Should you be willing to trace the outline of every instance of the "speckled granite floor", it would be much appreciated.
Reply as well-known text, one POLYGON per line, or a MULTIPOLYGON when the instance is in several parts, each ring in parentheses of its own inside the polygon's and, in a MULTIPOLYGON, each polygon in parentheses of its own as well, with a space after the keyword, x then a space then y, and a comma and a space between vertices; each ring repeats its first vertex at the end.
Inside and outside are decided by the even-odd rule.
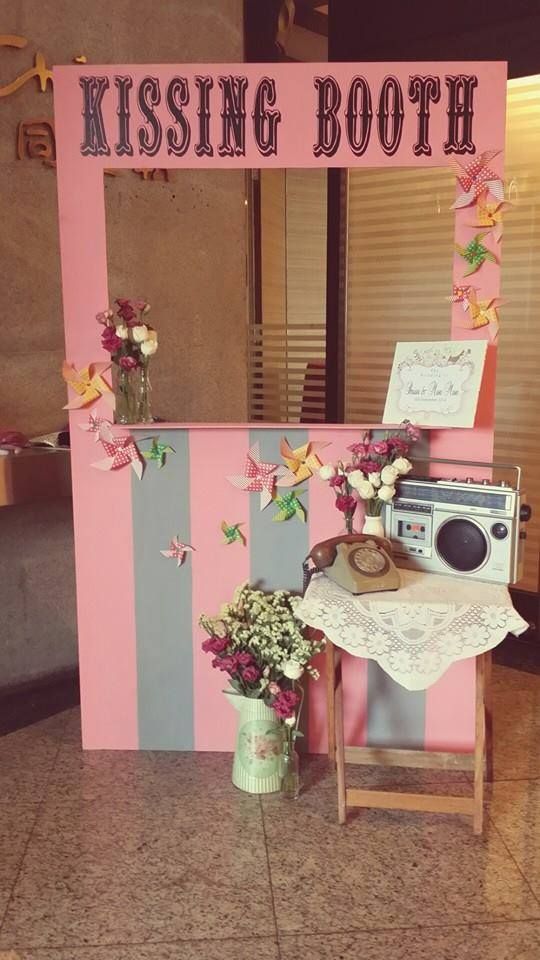
MULTIPOLYGON (((273 796, 262 800, 239 794, 230 783, 230 756, 214 754, 81 753, 78 712, 72 710, 0 739, 0 960, 300 960, 539 960, 540 949, 540 676, 495 668, 495 782, 488 798, 485 837, 475 838, 467 818, 375 811, 360 812, 344 829, 336 824, 334 778, 321 758, 305 761, 306 790, 298 803, 288 804, 273 796)), ((352 769, 357 782, 414 784, 416 789, 453 779, 455 792, 471 789, 464 774, 352 769)))

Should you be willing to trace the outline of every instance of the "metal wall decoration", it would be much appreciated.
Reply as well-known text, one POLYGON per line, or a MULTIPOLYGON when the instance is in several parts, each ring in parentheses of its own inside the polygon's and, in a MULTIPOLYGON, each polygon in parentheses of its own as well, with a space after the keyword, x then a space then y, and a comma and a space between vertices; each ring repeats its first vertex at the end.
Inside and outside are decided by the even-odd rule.
MULTIPOLYGON (((0 97, 5 97, 11 95, 28 82, 35 77, 38 79, 41 92, 46 93, 48 83, 52 84, 52 71, 47 68, 44 56, 39 50, 35 55, 34 60, 34 66, 30 68, 9 83, 0 87, 0 97)), ((29 41, 24 37, 16 35, 0 35, 0 46, 6 46, 21 49, 25 48, 29 41)))
POLYGON ((56 149, 54 127, 53 121, 46 118, 26 120, 19 122, 17 130, 17 159, 37 159, 55 161, 56 157, 56 149))

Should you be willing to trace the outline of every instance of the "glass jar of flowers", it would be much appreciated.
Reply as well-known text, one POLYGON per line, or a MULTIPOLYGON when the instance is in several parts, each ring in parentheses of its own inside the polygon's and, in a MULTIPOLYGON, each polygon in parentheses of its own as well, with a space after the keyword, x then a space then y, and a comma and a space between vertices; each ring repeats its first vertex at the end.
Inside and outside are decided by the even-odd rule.
POLYGON ((239 723, 232 778, 238 788, 251 793, 269 793, 281 790, 284 797, 297 798, 300 789, 299 759, 295 748, 303 700, 303 688, 300 682, 304 672, 316 680, 320 674, 310 661, 323 649, 324 639, 307 635, 305 625, 294 614, 300 598, 282 590, 266 593, 245 583, 237 588, 231 602, 224 605, 217 617, 201 616, 199 622, 209 635, 202 643, 202 649, 213 656, 212 666, 227 675, 229 689, 224 691, 230 702, 239 711, 239 723))
POLYGON ((354 534, 353 519, 360 501, 364 502, 364 518, 363 533, 384 537, 384 529, 381 516, 384 505, 393 499, 396 492, 395 482, 398 478, 410 472, 412 465, 407 457, 410 447, 420 436, 420 431, 409 422, 405 422, 397 432, 386 435, 384 439, 374 440, 368 430, 361 440, 348 448, 351 454, 350 462, 339 461, 322 465, 318 475, 334 490, 336 507, 344 516, 346 533, 354 534))
POLYGON ((113 366, 113 386, 116 400, 115 421, 124 424, 152 422, 150 395, 149 361, 158 349, 157 331, 148 323, 150 305, 144 300, 117 299, 115 303, 117 307, 116 314, 110 308, 98 314, 96 318, 104 327, 101 337, 102 347, 110 353, 113 366))

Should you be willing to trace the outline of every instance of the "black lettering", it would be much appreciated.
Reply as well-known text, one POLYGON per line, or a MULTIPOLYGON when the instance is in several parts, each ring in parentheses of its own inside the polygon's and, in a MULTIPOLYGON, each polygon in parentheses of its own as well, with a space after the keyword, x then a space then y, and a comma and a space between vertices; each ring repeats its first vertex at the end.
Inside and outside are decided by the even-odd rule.
POLYGON ((245 156, 245 123, 246 113, 245 102, 248 79, 244 76, 230 76, 228 77, 219 77, 218 81, 222 91, 222 108, 220 113, 222 120, 222 141, 218 148, 218 155, 223 156, 245 156))
POLYGON ((267 109, 276 105, 276 87, 274 79, 263 77, 257 86, 254 101, 254 108, 252 114, 254 126, 254 134, 258 149, 262 156, 277 155, 277 133, 278 125, 281 120, 281 112, 276 110, 267 109))
POLYGON ((459 155, 476 153, 476 148, 472 138, 473 110, 473 100, 474 90, 478 84, 478 78, 474 75, 459 75, 455 76, 446 76, 445 81, 449 92, 447 112, 448 116, 448 137, 443 147, 445 154, 454 153, 459 155))
POLYGON ((162 131, 161 124, 154 111, 154 107, 160 103, 161 97, 159 79, 147 76, 141 81, 138 92, 138 103, 141 114, 146 118, 146 124, 138 128, 139 153, 150 157, 155 155, 160 149, 162 138, 162 131))
POLYGON ((168 110, 177 123, 179 130, 172 126, 167 127, 166 131, 167 149, 168 155, 173 154, 179 157, 186 153, 190 142, 190 126, 182 108, 189 103, 189 90, 187 78, 173 77, 168 86, 166 99, 168 110))
POLYGON ((210 142, 210 131, 209 127, 210 119, 210 108, 209 103, 210 95, 210 91, 213 87, 213 80, 211 76, 195 76, 195 83, 199 92, 199 106, 197 112, 199 120, 199 139, 194 149, 196 156, 213 156, 213 149, 210 142))
POLYGON ((109 87, 109 78, 91 76, 89 77, 80 77, 79 81, 83 94, 83 106, 82 113, 84 120, 84 139, 81 145, 81 155, 90 156, 110 155, 110 148, 107 142, 101 106, 104 94, 109 87))
POLYGON ((339 146, 341 135, 340 123, 337 114, 341 101, 341 94, 338 82, 333 76, 314 77, 315 88, 318 94, 318 104, 316 114, 318 123, 317 140, 313 148, 314 157, 324 155, 330 157, 335 155, 339 146))
POLYGON ((130 118, 129 99, 129 92, 133 85, 133 80, 131 76, 115 76, 114 83, 118 90, 118 102, 117 113, 119 120, 119 139, 115 146, 115 153, 119 156, 133 156, 133 149, 129 137, 130 118))
POLYGON ((354 76, 349 90, 346 113, 346 125, 348 142, 352 153, 356 156, 362 156, 369 143, 373 113, 370 88, 365 78, 361 76, 354 76))
POLYGON ((394 76, 387 76, 382 83, 377 113, 379 138, 383 151, 389 156, 394 155, 398 149, 402 135, 404 114, 403 96, 400 84, 394 76))
POLYGON ((418 103, 417 116, 418 120, 417 140, 413 147, 414 156, 426 155, 431 156, 432 150, 429 140, 430 103, 439 103, 441 93, 440 86, 440 78, 433 76, 426 76, 414 75, 409 78, 408 96, 412 103, 418 103))

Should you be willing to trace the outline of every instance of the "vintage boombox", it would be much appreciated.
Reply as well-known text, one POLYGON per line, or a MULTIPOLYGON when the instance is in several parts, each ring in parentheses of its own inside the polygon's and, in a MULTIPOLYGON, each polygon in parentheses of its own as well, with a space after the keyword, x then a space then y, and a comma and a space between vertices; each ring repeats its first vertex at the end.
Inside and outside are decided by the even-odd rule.
POLYGON ((426 477, 406 477, 397 482, 397 494, 385 510, 385 532, 392 543, 394 558, 398 566, 442 574, 450 574, 473 579, 511 584, 521 578, 523 544, 526 534, 522 524, 530 518, 531 508, 523 502, 521 487, 521 469, 513 465, 438 460, 434 458, 428 462, 480 467, 517 472, 516 487, 505 481, 441 479, 426 477))

